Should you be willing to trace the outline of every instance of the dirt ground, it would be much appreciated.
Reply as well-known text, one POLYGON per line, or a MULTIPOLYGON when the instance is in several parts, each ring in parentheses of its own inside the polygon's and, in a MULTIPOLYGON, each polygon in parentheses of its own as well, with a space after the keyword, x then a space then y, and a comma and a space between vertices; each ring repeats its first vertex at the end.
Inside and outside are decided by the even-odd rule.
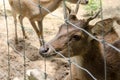
MULTIPOLYGON (((24 42, 22 39, 22 34, 19 22, 18 23, 18 30, 19 44, 17 45, 14 44, 14 25, 13 18, 11 15, 10 7, 7 0, 5 0, 6 2, 7 19, 8 33, 9 33, 8 38, 10 43, 9 52, 10 57, 10 61, 8 61, 8 50, 7 40, 6 21, 4 15, 4 9, 2 0, 0 0, 0 55, 1 53, 0 60, 0 80, 7 80, 8 74, 8 62, 10 63, 10 72, 11 80, 16 77, 23 77, 24 71, 24 54, 23 56, 24 51, 23 48, 24 42), (16 47, 18 51, 15 50, 16 47)), ((39 54, 39 42, 37 37, 34 31, 27 18, 24 19, 24 24, 25 30, 28 36, 28 38, 29 39, 25 40, 25 49, 26 57, 27 57, 25 61, 26 61, 26 69, 39 69, 44 72, 45 65, 44 60, 39 54)), ((46 63, 48 76, 52 76, 50 77, 55 78, 54 76, 56 76, 58 79, 59 77, 62 78, 57 80, 61 80, 65 78, 63 77, 68 73, 69 67, 67 62, 62 59, 57 59, 51 58, 53 59, 47 59, 46 63), (60 75, 55 75, 57 74, 59 74, 60 75), (62 66, 57 66, 60 65, 62 66)), ((43 23, 44 29, 44 37, 46 42, 53 38, 57 31, 59 26, 64 22, 60 19, 56 17, 49 14, 49 15, 46 16, 43 23)), ((106 18, 115 16, 119 16, 120 18, 120 4, 119 0, 103 0, 103 12, 104 18, 106 18)), ((63 19, 63 10, 61 6, 58 9, 53 12, 53 13, 63 19)), ((80 6, 80 9, 77 15, 78 18, 85 18, 82 16, 86 13, 82 6, 80 6)), ((120 28, 116 28, 116 30, 120 36, 120 28)), ((93 24, 100 19, 94 19, 92 24, 93 24)), ((69 5, 73 8, 76 5, 71 4, 73 5, 69 5)))

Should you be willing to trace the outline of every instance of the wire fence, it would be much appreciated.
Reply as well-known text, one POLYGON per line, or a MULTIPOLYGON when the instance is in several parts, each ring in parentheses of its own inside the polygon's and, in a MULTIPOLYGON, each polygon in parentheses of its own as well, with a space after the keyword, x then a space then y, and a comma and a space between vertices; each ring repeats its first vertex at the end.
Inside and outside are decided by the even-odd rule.
POLYGON ((10 78, 10 66, 11 68, 10 61, 10 54, 8 53, 10 53, 8 39, 9 41, 9 37, 8 33, 9 35, 8 26, 8 22, 6 10, 5 0, 3 0, 4 10, 5 16, 6 26, 5 24, 6 28, 7 38, 7 45, 8 57, 8 75, 7 79, 9 80, 10 78))
MULTIPOLYGON (((4 9, 5 17, 6 24, 7 38, 8 52, 8 62, 7 60, 8 64, 8 79, 6 80, 10 80, 10 69, 12 66, 14 70, 15 68, 15 67, 10 65, 12 64, 10 61, 10 55, 9 57, 10 53, 9 55, 10 51, 9 53, 9 47, 11 46, 17 53, 21 54, 21 55, 24 59, 24 80, 26 80, 26 65, 25 67, 26 63, 26 59, 30 61, 25 55, 25 51, 24 51, 24 55, 18 51, 17 51, 13 45, 9 43, 9 38, 8 33, 9 35, 8 28, 7 17, 5 4, 5 0, 3 0, 4 9)), ((63 14, 65 15, 64 19, 60 18, 60 17, 55 15, 51 13, 51 11, 46 8, 43 6, 42 7, 39 3, 39 5, 34 5, 36 6, 43 9, 49 13, 51 15, 61 20, 66 22, 67 24, 65 25, 69 24, 76 28, 81 30, 87 34, 94 39, 102 43, 104 44, 102 45, 107 45, 111 47, 117 51, 120 52, 120 49, 117 48, 111 44, 105 41, 103 37, 103 39, 99 39, 94 36, 90 33, 84 29, 77 26, 71 22, 66 18, 66 13, 63 14)), ((70 63, 68 64, 73 64, 78 68, 86 72, 91 76, 93 80, 97 80, 92 73, 91 75, 91 72, 90 72, 86 69, 82 67, 70 59, 70 58, 71 57, 67 58, 59 52, 58 52, 54 49, 55 48, 50 45, 51 47, 54 51, 56 53, 62 57, 67 61, 70 63)), ((106 75, 107 75, 106 70, 105 71, 105 80, 107 80, 106 75)), ((46 74, 46 61, 45 63, 45 76, 46 74)), ((3 78, 4 76, 5 75, 7 74, 2 74, 3 78)), ((65 8, 65 3, 63 4, 64 6, 64 10, 65 8)), ((24 46, 24 50, 25 50, 25 44, 24 46)), ((106 68, 106 62, 105 64, 105 68, 106 68)), ((71 80, 72 80, 72 76, 71 75, 71 80)), ((69 49, 69 45, 68 43, 68 47, 69 49)), ((67 52, 70 53, 70 51, 67 52)), ((103 60, 106 61, 106 60, 107 59, 103 60)), ((70 73, 72 73, 71 70, 70 73)), ((18 72, 17 72, 18 74, 20 73, 18 72)), ((46 75, 45 80, 46 80, 46 76, 47 77, 46 75)), ((102 7, 102 2, 101 5, 102 7)), ((69 32, 68 29, 67 31, 69 32)), ((31 1, 33 0, 29 0, 31 1)), ((101 19, 103 19, 102 17, 101 19)), ((21 26, 23 26, 22 24, 21 26)))

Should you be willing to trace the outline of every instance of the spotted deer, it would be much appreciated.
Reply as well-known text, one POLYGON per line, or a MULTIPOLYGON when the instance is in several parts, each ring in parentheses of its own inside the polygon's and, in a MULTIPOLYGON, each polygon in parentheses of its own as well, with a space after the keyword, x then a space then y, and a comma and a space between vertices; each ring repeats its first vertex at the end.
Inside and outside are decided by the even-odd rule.
MULTIPOLYGON (((19 15, 19 21, 21 25, 22 30, 24 38, 27 38, 25 31, 23 27, 23 21, 24 17, 27 17, 29 20, 39 39, 42 38, 43 33, 43 29, 42 24, 44 18, 48 13, 47 11, 40 7, 41 6, 45 8, 46 8, 52 12, 53 11, 57 9, 59 5, 63 0, 9 0, 9 4, 10 4, 14 20, 15 28, 15 43, 18 43, 17 28, 17 19, 16 17, 18 13, 19 15), (36 21, 37 23, 37 24, 35 23, 36 21)), ((88 2, 88 0, 81 0, 81 2, 79 3, 83 4, 87 4, 88 2)), ((68 0, 70 2, 75 3, 79 0, 68 0)), ((42 44, 41 41, 40 43, 42 44)))
MULTIPOLYGON (((69 55, 74 59, 77 64, 83 67, 92 73, 93 76, 98 80, 105 80, 105 74, 104 59, 104 55, 106 59, 106 71, 107 75, 106 76, 107 80, 120 80, 120 52, 118 52, 111 47, 106 45, 104 49, 102 43, 97 41, 83 31, 75 27, 74 28, 71 24, 65 25, 67 24, 62 24, 60 27, 58 32, 56 36, 51 40, 47 43, 46 43, 45 47, 41 47, 40 50, 40 55, 48 57, 54 56, 59 57, 61 56, 54 52, 54 49, 61 54, 66 57, 69 57, 69 55), (68 54, 68 49, 71 52, 69 53, 68 54), (105 56, 104 54, 104 50, 106 54, 105 56), (67 26, 68 28, 68 33, 67 30, 67 26), (69 43, 69 48, 68 46, 69 43)), ((119 22, 120 19, 116 18, 110 18, 99 21, 94 25, 91 25, 88 23, 96 17, 96 15, 87 19, 79 20, 76 17, 76 15, 69 15, 71 16, 69 20, 71 23, 79 27, 80 28, 82 28, 93 35, 97 37, 101 34, 101 29, 97 31, 97 27, 103 26, 106 27, 107 25, 107 28, 115 23, 119 25, 120 25, 119 22)), ((93 78, 84 71, 80 69, 78 69, 75 65, 71 64, 71 72, 72 80, 93 80, 93 78)), ((111 42, 113 46, 118 47, 116 48, 120 49, 120 41, 117 36, 117 39, 119 40, 113 39, 115 40, 111 42)), ((110 34, 108 38, 111 38, 111 34, 117 35, 112 27, 109 29, 103 31, 108 34, 104 35, 105 36, 110 33, 110 31, 114 32, 110 34), (110 30, 111 29, 113 30, 110 30)), ((70 74, 64 79, 67 80, 71 80, 70 74)))

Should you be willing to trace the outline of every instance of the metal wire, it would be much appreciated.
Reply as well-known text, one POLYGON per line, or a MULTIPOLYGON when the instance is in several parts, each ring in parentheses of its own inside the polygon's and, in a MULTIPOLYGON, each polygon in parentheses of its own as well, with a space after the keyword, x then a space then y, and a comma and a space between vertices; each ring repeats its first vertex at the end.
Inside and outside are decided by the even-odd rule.
POLYGON ((8 58, 8 76, 7 80, 10 80, 10 55, 9 46, 8 39, 9 41, 9 36, 8 23, 6 10, 5 0, 3 0, 4 9, 5 17, 4 15, 5 19, 6 25, 7 39, 7 46, 8 58))
MULTIPOLYGON (((41 5, 40 5, 40 7, 46 11, 51 15, 57 18, 62 21, 64 21, 64 19, 52 13, 51 12, 50 10, 41 5)), ((35 5, 33 6, 39 7, 39 6, 39 5, 32 4, 35 5)), ((35 3, 31 0, 28 1, 32 1, 30 2, 35 3)))
POLYGON ((66 21, 74 27, 81 30, 87 34, 92 38, 102 43, 104 42, 105 44, 111 47, 117 51, 120 52, 120 49, 117 48, 111 44, 105 41, 106 40, 99 39, 94 36, 90 33, 84 29, 80 27, 77 26, 69 21, 66 21))
MULTIPOLYGON (((10 47, 17 53, 21 56, 24 57, 24 54, 23 54, 17 50, 16 49, 13 44, 13 42, 12 44, 9 40, 8 42, 10 47)), ((25 57, 28 61, 30 59, 25 56, 25 57)))
MULTIPOLYGON (((86 69, 82 67, 76 63, 72 61, 70 62, 80 69, 88 73, 91 77, 92 78, 94 79, 92 80, 98 80, 90 73, 92 72, 90 72, 86 69)), ((54 47, 49 44, 48 44, 53 51, 57 54, 64 58, 65 60, 69 62, 69 58, 67 58, 59 52, 57 52, 54 48, 54 47)))
MULTIPOLYGON (((87 34, 94 39, 102 43, 103 41, 104 43, 105 44, 111 47, 117 51, 120 52, 120 49, 117 48, 111 44, 106 42, 103 38, 103 40, 99 39, 98 39, 94 36, 88 32, 84 29, 77 26, 69 21, 70 20, 65 19, 66 22, 70 24, 74 27, 76 27, 76 28, 81 30, 87 34)), ((95 80, 97 80, 88 70, 80 66, 74 62, 71 61, 71 63, 75 65, 79 68, 85 71, 95 80)), ((62 20, 64 20, 59 17, 51 13, 51 11, 50 11, 46 8, 42 6, 39 6, 45 10, 53 16, 57 17, 58 19, 62 20)), ((52 48, 55 52, 56 53, 63 57, 64 59, 68 61, 68 59, 60 53, 55 51, 55 50, 52 46, 52 48)), ((7 34, 8 36, 8 31, 7 22, 7 18, 5 14, 6 26, 7 30, 7 34)), ((8 80, 9 80, 10 76, 10 70, 9 68, 8 71, 9 69, 8 74, 8 80)), ((10 69, 10 66, 10 62, 9 64, 10 58, 8 57, 8 65, 10 69)), ((8 55, 9 57, 9 42, 8 44, 8 55)), ((4 0, 3 0, 4 4, 4 11, 5 9, 5 4, 4 0)), ((7 39, 8 41, 8 37, 7 35, 7 39)), ((32 0, 30 0, 30 1, 31 1, 32 0)), ((36 6, 36 5, 35 4, 35 6, 36 6)), ((6 13, 6 12, 5 11, 5 13, 6 13)), ((25 59, 24 58, 24 60, 25 60, 25 59)), ((106 74, 105 73, 105 75, 106 75, 106 74)), ((25 76, 24 75, 24 77, 25 77, 25 76)))
MULTIPOLYGON (((24 57, 24 54, 23 54, 17 50, 16 49, 13 44, 13 43, 9 41, 10 42, 8 42, 10 46, 16 53, 20 54, 21 57, 24 57)), ((40 67, 35 65, 36 68, 39 69, 41 73, 42 71, 45 75, 45 76, 49 77, 49 76, 46 72, 41 70, 40 69, 40 67)), ((32 62, 26 55, 25 57, 28 62, 32 62)), ((18 73, 16 69, 17 75, 18 73)), ((12 68, 15 69, 15 67, 12 68)), ((13 62, 12 64, 14 64, 13 62)), ((12 66, 11 65, 11 67, 12 67, 12 66)))
MULTIPOLYGON (((66 19, 66 21, 74 27, 76 27, 76 28, 81 30, 87 34, 94 39, 100 42, 103 42, 103 40, 97 38, 90 33, 84 29, 77 26, 68 20, 66 18, 65 20, 63 19, 60 17, 52 13, 51 12, 50 10, 42 6, 40 7, 43 8, 45 10, 51 15, 62 21, 65 21, 66 19)), ((116 47, 109 43, 104 40, 105 44, 111 47, 117 51, 120 52, 120 49, 116 48, 116 47)), ((30 0, 30 1, 31 1, 32 0, 30 0)), ((36 5, 35 4, 35 6, 36 6, 36 5)))
MULTIPOLYGON (((24 80, 26 80, 26 59, 25 54, 26 56, 25 49, 25 37, 23 36, 24 43, 23 48, 23 55, 24 65, 23 63, 24 69, 24 80)), ((22 13, 22 11, 21 0, 19 0, 20 12, 20 16, 22 13)), ((24 25, 22 24, 20 24, 21 28, 24 29, 24 25)))
MULTIPOLYGON (((47 68, 46 68, 47 66, 46 66, 46 57, 44 56, 44 67, 45 67, 45 70, 44 71, 45 73, 44 72, 45 80, 47 79, 47 73, 46 73, 47 68)), ((41 3, 40 0, 38 0, 38 3, 39 3, 39 11, 40 11, 40 14, 43 21, 43 17, 42 16, 44 15, 42 13, 41 3)), ((41 35, 41 39, 39 39, 42 42, 42 44, 45 50, 45 44, 44 43, 45 43, 43 34, 41 35)), ((41 23, 42 25, 41 25, 42 31, 43 31, 43 25, 42 22, 41 23)), ((43 32, 42 32, 43 33, 43 32)))
MULTIPOLYGON (((21 57, 24 57, 24 54, 23 54, 16 49, 13 44, 14 43, 11 43, 10 41, 8 42, 10 46, 16 53, 20 54, 21 57)), ((29 58, 25 55, 26 60, 30 62, 32 62, 29 58)))
MULTIPOLYGON (((67 27, 67 34, 68 32, 67 37, 69 37, 69 29, 67 21, 66 23, 66 18, 68 21, 67 13, 65 0, 63 2, 63 7, 64 15, 65 23, 67 27)), ((69 63, 70 72, 69 70, 70 74, 70 80, 72 80, 72 76, 71 65, 71 60, 70 56, 71 54, 70 50, 69 41, 67 41, 68 43, 67 42, 68 51, 69 63)))
MULTIPOLYGON (((104 32, 105 27, 103 25, 102 28, 102 34, 101 32, 103 41, 102 43, 103 45, 103 53, 104 57, 103 55, 104 61, 104 79, 107 80, 107 71, 106 58, 105 46, 105 42, 104 39, 105 41, 104 37, 105 33, 104 32)), ((103 20, 103 9, 102 0, 100 0, 100 4, 101 16, 101 20, 103 20)), ((102 24, 103 24, 103 23, 102 22, 102 24)))

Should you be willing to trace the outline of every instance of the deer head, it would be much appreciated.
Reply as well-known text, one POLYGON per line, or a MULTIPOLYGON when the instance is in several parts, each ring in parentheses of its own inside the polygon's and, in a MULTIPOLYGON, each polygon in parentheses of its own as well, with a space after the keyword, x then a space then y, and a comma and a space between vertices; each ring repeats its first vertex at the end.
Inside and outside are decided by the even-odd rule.
MULTIPOLYGON (((43 56, 48 56, 46 57, 52 56, 57 54, 53 52, 55 51, 51 48, 51 46, 57 51, 63 54, 63 55, 67 57, 68 55, 68 48, 70 51, 71 52, 70 56, 75 56, 86 51, 87 50, 84 50, 88 48, 90 43, 93 39, 84 32, 77 28, 76 28, 69 24, 62 24, 60 27, 58 32, 56 36, 43 47, 40 48, 40 54, 43 56), (67 30, 68 27, 68 32, 67 30), (69 48, 68 47, 69 44, 69 48)), ((99 11, 98 13, 91 17, 87 19, 79 20, 77 19, 76 15, 73 15, 71 14, 69 19, 72 24, 74 24, 79 27, 84 29, 90 33, 93 34, 92 31, 92 30, 94 26, 90 26, 89 23, 92 20, 97 17, 97 15, 101 12, 99 11)))
MULTIPOLYGON (((45 47, 41 47, 40 50, 40 54, 43 56, 44 55, 48 57, 51 56, 56 55, 56 53, 54 53, 54 49, 64 55, 64 56, 68 57, 68 48, 70 51, 71 53, 70 54, 71 58, 73 56, 80 55, 81 53, 81 55, 87 51, 90 46, 89 45, 93 43, 91 42, 95 40, 92 38, 87 34, 81 30, 72 26, 71 24, 62 24, 60 27, 58 32, 54 39, 53 39, 46 44, 45 47), (52 47, 54 48, 53 50, 52 47), (69 48, 68 47, 69 44, 69 48)), ((98 27, 102 27, 98 25, 104 25, 106 27, 106 25, 109 26, 112 26, 113 22, 113 19, 111 18, 106 19, 102 21, 97 22, 95 25, 89 25, 89 22, 97 17, 100 12, 99 10, 95 15, 87 19, 78 20, 76 16, 76 15, 71 14, 69 17, 69 21, 73 24, 79 27, 80 28, 82 28, 87 31, 93 35, 97 36, 101 34, 100 32, 101 30, 102 29, 98 30, 98 32, 94 30, 98 27)), ((110 30, 108 29, 107 29, 108 27, 106 28, 105 33, 106 33, 110 30)), ((111 30, 111 27, 110 28, 111 30)))

